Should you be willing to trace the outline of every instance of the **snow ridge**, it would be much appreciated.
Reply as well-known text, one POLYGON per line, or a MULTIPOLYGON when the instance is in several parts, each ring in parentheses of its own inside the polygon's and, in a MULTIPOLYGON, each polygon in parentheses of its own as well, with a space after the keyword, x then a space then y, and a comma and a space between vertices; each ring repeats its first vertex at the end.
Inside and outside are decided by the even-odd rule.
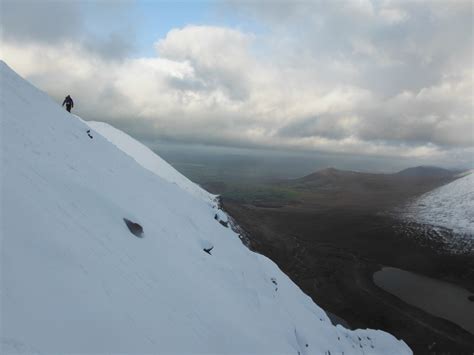
POLYGON ((420 222, 451 229, 456 233, 474 235, 474 173, 470 171, 461 175, 458 179, 431 191, 423 195, 412 204, 409 208, 409 216, 420 222))
POLYGON ((181 174, 165 161, 144 145, 123 132, 106 123, 102 122, 88 121, 87 123, 92 129, 100 134, 128 155, 135 159, 139 164, 167 181, 175 184, 191 194, 206 201, 211 202, 217 197, 209 193, 197 185, 181 174))
POLYGON ((18 353, 39 354, 68 353, 186 354, 199 353, 237 354, 412 354, 406 344, 387 333, 375 330, 348 330, 340 326, 333 326, 324 311, 307 296, 270 260, 245 248, 235 233, 214 219, 217 209, 210 195, 192 183, 127 135, 108 126, 97 123, 88 124, 68 113, 46 95, 13 72, 5 63, 1 62, 0 130, 1 134, 1 271, 0 354, 18 353), (123 218, 143 227, 142 238, 131 235, 123 218), (212 247, 210 255, 203 250, 212 247))

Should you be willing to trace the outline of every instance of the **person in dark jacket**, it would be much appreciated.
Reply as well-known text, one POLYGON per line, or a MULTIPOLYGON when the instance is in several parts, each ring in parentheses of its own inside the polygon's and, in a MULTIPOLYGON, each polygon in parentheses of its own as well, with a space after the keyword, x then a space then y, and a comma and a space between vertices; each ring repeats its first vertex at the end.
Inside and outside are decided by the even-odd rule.
POLYGON ((71 112, 71 107, 72 109, 74 107, 74 103, 70 95, 67 95, 63 102, 62 106, 66 105, 66 110, 69 112, 71 112))

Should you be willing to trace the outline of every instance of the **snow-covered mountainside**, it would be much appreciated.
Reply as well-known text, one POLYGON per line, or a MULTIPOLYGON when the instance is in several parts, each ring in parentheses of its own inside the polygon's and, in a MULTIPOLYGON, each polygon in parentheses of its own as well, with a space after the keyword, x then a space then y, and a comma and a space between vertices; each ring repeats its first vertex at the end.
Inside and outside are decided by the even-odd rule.
POLYGON ((452 230, 456 233, 469 234, 474 237, 474 173, 471 171, 458 179, 425 194, 415 201, 410 207, 408 212, 411 217, 422 223, 448 228, 452 230))
POLYGON ((93 129, 134 159, 142 166, 166 180, 177 185, 189 193, 206 201, 211 201, 215 199, 215 196, 212 196, 206 191, 188 179, 177 171, 147 147, 123 132, 113 127, 106 123, 100 122, 90 121, 86 123, 93 129))
POLYGON ((384 332, 375 330, 348 330, 340 326, 333 326, 326 314, 268 259, 245 248, 234 231, 215 221, 217 207, 214 198, 182 176, 157 156, 127 135, 108 126, 96 123, 87 124, 64 110, 46 95, 14 73, 5 63, 1 62, 1 207, 0 353, 75 354, 121 353, 132 354, 149 353, 284 354, 411 354, 405 343, 384 332), (123 218, 140 225, 144 231, 132 235, 123 218))

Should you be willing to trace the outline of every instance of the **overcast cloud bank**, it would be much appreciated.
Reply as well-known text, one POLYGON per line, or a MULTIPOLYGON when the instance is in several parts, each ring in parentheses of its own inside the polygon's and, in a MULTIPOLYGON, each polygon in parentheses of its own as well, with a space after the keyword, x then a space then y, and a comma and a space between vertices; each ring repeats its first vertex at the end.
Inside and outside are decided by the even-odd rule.
POLYGON ((262 146, 397 157, 413 157, 444 161, 449 158, 470 165, 474 155, 473 96, 473 9, 470 1, 348 1, 337 2, 272 3, 225 3, 220 10, 258 23, 260 29, 252 32, 222 26, 194 25, 172 29, 155 43, 156 57, 133 57, 133 38, 128 32, 111 32, 108 36, 94 37, 88 31, 79 3, 71 3, 66 11, 72 22, 64 22, 58 14, 57 3, 47 3, 39 10, 25 8, 22 2, 2 2, 2 18, 1 57, 14 69, 59 100, 69 93, 75 98, 78 113, 87 119, 108 121, 144 140, 171 139, 177 141, 236 146, 262 146))

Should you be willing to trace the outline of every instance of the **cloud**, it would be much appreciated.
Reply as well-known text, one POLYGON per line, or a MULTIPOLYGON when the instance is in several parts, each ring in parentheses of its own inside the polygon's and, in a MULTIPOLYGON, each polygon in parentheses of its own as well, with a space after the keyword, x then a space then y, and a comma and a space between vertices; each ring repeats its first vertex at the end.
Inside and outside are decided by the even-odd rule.
POLYGON ((451 156, 471 163, 474 144, 472 62, 472 11, 462 1, 448 6, 435 2, 359 1, 343 3, 280 3, 263 8, 257 3, 241 3, 230 5, 232 11, 264 24, 265 30, 254 33, 228 27, 191 25, 174 29, 155 43, 156 56, 137 58, 127 55, 126 44, 113 37, 98 49, 84 41, 68 42, 21 41, 16 36, 4 36, 2 40, 2 56, 10 65, 60 101, 67 92, 76 100, 77 111, 86 119, 105 120, 127 130, 139 138, 149 141, 158 139, 235 146, 290 148, 367 155, 402 157, 422 157, 441 160, 451 156), (459 41, 461 35, 467 40, 459 41))
POLYGON ((42 2, 38 1, 10 0, 4 0, 0 3, 1 15, 1 28, 2 36, 9 40, 15 40, 23 42, 41 42, 43 43, 61 41, 65 39, 76 39, 84 28, 84 25, 81 10, 78 2, 52 1, 42 2))
MULTIPOLYGON (((351 82, 360 86, 392 95, 405 90, 418 90, 434 84, 442 77, 444 69, 452 65, 470 66, 472 62, 472 45, 465 45, 473 43, 472 24, 473 11, 470 0, 453 1, 381 1, 362 0, 338 2, 317 1, 305 2, 284 2, 272 7, 263 2, 242 2, 238 1, 228 4, 233 11, 262 21, 271 33, 276 47, 280 46, 283 50, 278 53, 278 57, 284 58, 290 56, 293 63, 303 65, 320 64, 326 67, 327 63, 335 60, 348 63, 357 68, 357 77, 348 78, 351 82)), ((331 78, 344 81, 344 77, 337 77, 337 73, 331 72, 331 78)))
POLYGON ((232 99, 243 100, 247 99, 251 88, 247 87, 249 80, 243 77, 250 75, 254 62, 249 52, 252 40, 252 36, 233 29, 207 26, 188 26, 182 29, 175 29, 169 32, 165 38, 158 41, 155 45, 160 57, 179 62, 187 61, 193 68, 195 76, 199 78, 207 91, 222 90, 232 99))
POLYGON ((125 19, 118 28, 115 24, 107 34, 99 33, 101 31, 91 31, 87 25, 88 19, 85 8, 90 7, 89 11, 93 13, 103 25, 109 25, 111 17, 119 17, 126 18, 130 5, 125 1, 89 3, 87 6, 78 1, 71 1, 51 0, 45 1, 23 0, 3 0, 0 4, 0 37, 5 41, 19 45, 41 44, 47 46, 54 44, 60 46, 67 43, 74 44, 79 44, 95 55, 100 55, 107 59, 123 58, 131 53, 133 49, 133 31, 125 19))

